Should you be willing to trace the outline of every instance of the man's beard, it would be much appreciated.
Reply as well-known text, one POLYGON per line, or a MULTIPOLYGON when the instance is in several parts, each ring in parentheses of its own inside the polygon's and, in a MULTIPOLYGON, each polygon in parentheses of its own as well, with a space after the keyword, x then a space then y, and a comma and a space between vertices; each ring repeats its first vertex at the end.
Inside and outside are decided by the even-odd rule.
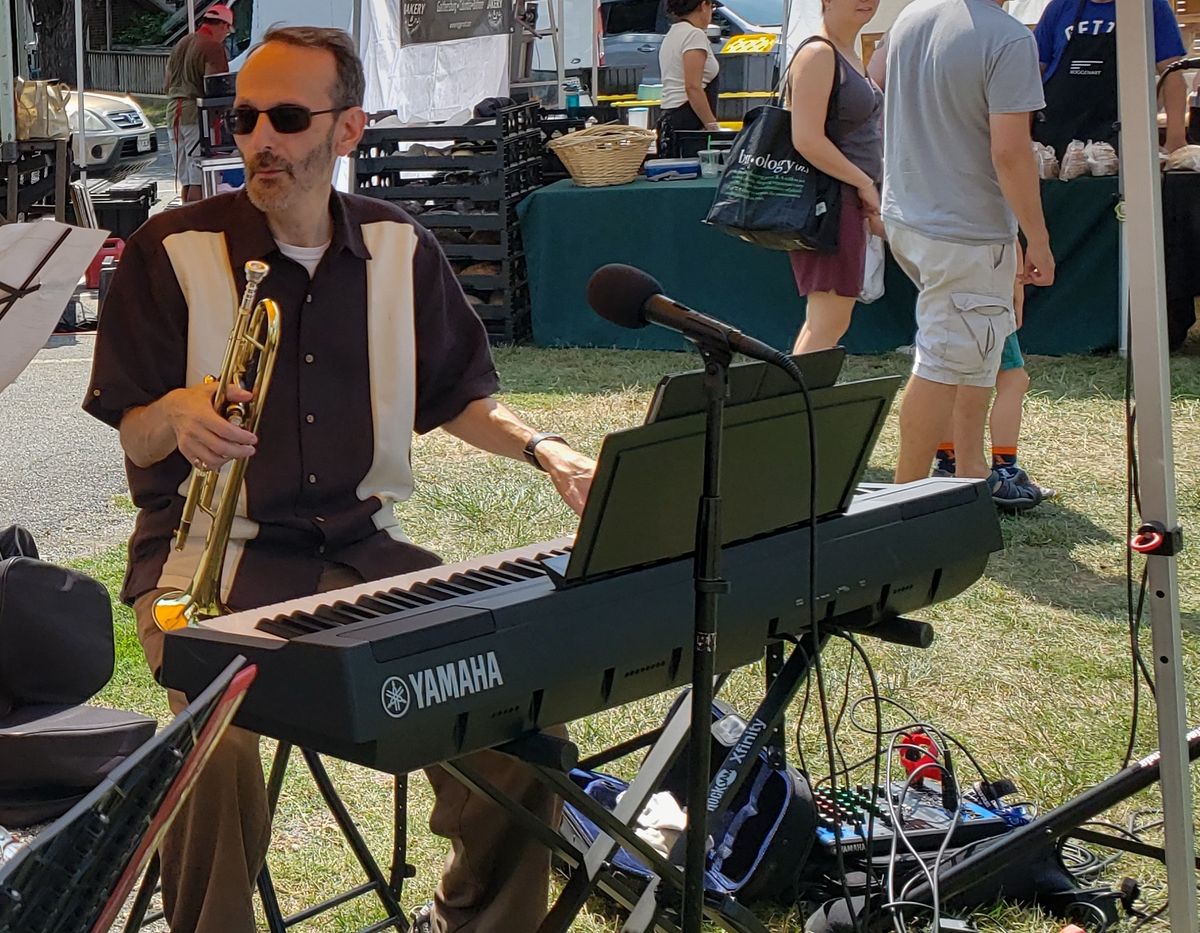
POLYGON ((333 156, 333 132, 304 156, 298 164, 289 162, 274 155, 269 150, 254 157, 246 164, 247 174, 246 191, 253 205, 265 213, 278 213, 288 209, 298 194, 313 190, 316 186, 328 183, 332 174, 333 156), (263 178, 257 186, 254 179, 257 173, 265 170, 273 170, 279 172, 268 181, 263 178))

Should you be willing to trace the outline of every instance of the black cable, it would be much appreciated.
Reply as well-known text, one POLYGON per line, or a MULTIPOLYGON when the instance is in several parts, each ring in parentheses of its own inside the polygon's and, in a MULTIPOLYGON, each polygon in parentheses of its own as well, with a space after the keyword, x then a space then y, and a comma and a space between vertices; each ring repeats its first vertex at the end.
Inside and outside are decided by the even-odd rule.
MULTIPOLYGON (((818 556, 817 515, 818 463, 815 418, 816 414, 809 389, 803 373, 792 359, 780 354, 780 364, 796 381, 805 402, 807 431, 809 446, 809 547, 807 600, 809 629, 813 647, 813 667, 815 671, 831 777, 830 790, 836 793, 836 782, 832 777, 837 768, 821 652, 821 637, 816 609, 818 556)), ((839 833, 834 832, 834 844, 837 867, 848 912, 851 917, 855 933, 861 933, 860 922, 853 909, 853 900, 846 877, 844 848, 839 833)))
MULTIPOLYGON (((875 734, 875 749, 871 796, 871 807, 868 813, 865 859, 867 888, 866 906, 864 924, 867 929, 871 929, 870 918, 870 908, 873 901, 872 895, 877 886, 872 856, 875 827, 875 813, 878 803, 883 752, 882 741, 882 704, 879 698, 879 685, 876 673, 870 659, 853 634, 844 631, 841 636, 848 641, 853 652, 858 654, 866 671, 871 687, 871 694, 875 700, 876 727, 875 734)), ((890 796, 890 787, 884 792, 890 796)))
POLYGON ((843 770, 846 770, 846 760, 838 740, 840 728, 847 711, 849 702, 851 682, 854 666, 854 654, 851 649, 848 653, 842 698, 833 726, 833 734, 836 754, 843 770))
MULTIPOLYGON (((809 772, 805 758, 801 736, 802 725, 810 702, 812 679, 806 677, 804 698, 796 722, 795 742, 801 771, 807 776, 809 772)), ((794 649, 803 652, 803 648, 798 641, 794 641, 794 649)), ((809 666, 811 666, 811 659, 809 659, 809 666)))
MULTIPOLYGON (((993 783, 968 747, 951 733, 923 721, 904 704, 888 697, 876 696, 878 702, 894 706, 909 717, 911 721, 903 726, 880 730, 883 735, 893 735, 908 731, 914 728, 920 728, 927 732, 937 733, 946 742, 952 744, 964 753, 985 784, 989 785, 993 783)), ((854 727, 867 734, 872 732, 856 720, 857 708, 873 697, 867 696, 857 699, 851 708, 850 721, 854 727)))
POLYGON ((1129 767, 1135 752, 1139 725, 1141 692, 1140 673, 1152 695, 1155 691, 1154 680, 1141 652, 1140 635, 1148 582, 1146 565, 1144 563, 1136 604, 1134 597, 1134 580, 1133 551, 1129 544, 1134 534, 1134 516, 1143 514, 1140 490, 1140 469, 1136 439, 1137 416, 1134 389, 1132 354, 1126 354, 1124 395, 1125 411, 1126 478, 1126 536, 1125 561, 1127 606, 1131 659, 1132 698, 1129 735, 1122 767, 1129 767))

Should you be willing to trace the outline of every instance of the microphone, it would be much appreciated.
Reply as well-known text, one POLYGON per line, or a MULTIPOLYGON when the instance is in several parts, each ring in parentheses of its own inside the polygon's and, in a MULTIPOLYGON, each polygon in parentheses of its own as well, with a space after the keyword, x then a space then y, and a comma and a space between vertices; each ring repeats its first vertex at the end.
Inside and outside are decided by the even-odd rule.
POLYGON ((723 348, 791 370, 792 360, 776 349, 720 321, 685 306, 664 295, 661 284, 646 272, 625 264, 607 264, 591 275, 587 288, 587 302, 599 316, 619 326, 634 329, 653 323, 679 333, 702 348, 709 347, 723 348))

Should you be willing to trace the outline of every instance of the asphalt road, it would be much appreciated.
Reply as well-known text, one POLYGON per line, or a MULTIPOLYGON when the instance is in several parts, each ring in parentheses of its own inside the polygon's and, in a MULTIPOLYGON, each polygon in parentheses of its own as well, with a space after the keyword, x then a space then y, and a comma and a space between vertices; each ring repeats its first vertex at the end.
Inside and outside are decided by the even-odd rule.
MULTIPOLYGON (((19 522, 33 532, 43 559, 61 561, 97 553, 125 541, 134 526, 117 432, 84 413, 80 407, 88 383, 95 340, 94 332, 52 337, 13 385, 0 392, 0 527, 19 522)), ((165 130, 159 130, 160 151, 154 163, 127 178, 152 180, 158 183, 159 201, 155 209, 161 209, 176 196, 173 171, 165 130)), ((85 294, 85 308, 95 303, 85 294)))

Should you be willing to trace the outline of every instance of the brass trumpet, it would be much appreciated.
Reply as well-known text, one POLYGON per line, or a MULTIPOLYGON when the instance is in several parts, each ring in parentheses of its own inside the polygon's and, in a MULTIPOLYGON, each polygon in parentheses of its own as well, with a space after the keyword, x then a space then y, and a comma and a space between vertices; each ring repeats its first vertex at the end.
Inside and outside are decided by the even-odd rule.
MULTIPOLYGON (((187 590, 166 592, 154 602, 153 615, 160 630, 171 631, 229 612, 220 597, 222 570, 247 462, 245 458, 231 461, 222 491, 217 499, 220 471, 194 466, 190 476, 185 502, 173 545, 177 551, 185 548, 197 508, 212 519, 199 563, 187 590)), ((279 306, 269 298, 256 301, 258 287, 270 270, 265 262, 250 260, 245 265, 247 283, 228 342, 220 376, 206 376, 205 383, 217 382, 213 407, 232 424, 255 433, 269 387, 280 339, 281 317, 279 306), (230 384, 242 385, 254 393, 250 402, 234 403, 227 399, 230 384), (243 380, 253 370, 253 385, 247 386, 243 380)))

